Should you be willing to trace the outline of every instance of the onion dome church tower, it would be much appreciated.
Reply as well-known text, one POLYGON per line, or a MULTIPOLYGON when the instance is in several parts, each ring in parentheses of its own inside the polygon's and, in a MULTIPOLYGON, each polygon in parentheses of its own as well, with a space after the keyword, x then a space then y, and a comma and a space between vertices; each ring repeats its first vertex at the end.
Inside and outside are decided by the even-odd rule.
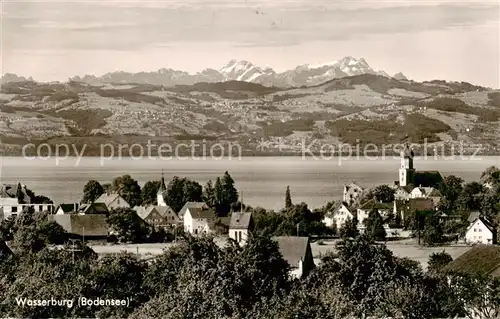
POLYGON ((400 154, 401 160, 401 165, 399 171, 399 185, 404 187, 414 183, 415 174, 415 170, 413 164, 414 152, 410 148, 407 142, 404 149, 400 154))

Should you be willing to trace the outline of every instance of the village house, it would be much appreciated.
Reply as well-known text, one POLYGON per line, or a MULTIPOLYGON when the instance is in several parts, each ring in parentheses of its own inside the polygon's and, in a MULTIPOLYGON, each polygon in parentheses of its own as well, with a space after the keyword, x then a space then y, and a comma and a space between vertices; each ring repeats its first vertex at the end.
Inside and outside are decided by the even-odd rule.
POLYGON ((497 244, 497 232, 495 227, 491 223, 491 222, 484 217, 479 217, 473 221, 468 228, 465 235, 465 240, 467 243, 486 244, 497 244))
POLYGON ((315 266, 309 239, 308 237, 302 237, 282 236, 273 238, 277 243, 284 260, 291 266, 290 275, 293 278, 299 279, 307 276, 315 266))
POLYGON ((442 196, 441 192, 437 189, 433 187, 416 187, 411 191, 410 196, 410 198, 428 198, 432 199, 436 206, 437 205, 438 205, 440 201, 442 196))
POLYGON ((347 203, 347 205, 351 206, 359 200, 364 192, 364 188, 357 184, 353 182, 349 183, 351 184, 344 185, 343 196, 343 202, 347 203))
POLYGON ((327 227, 331 227, 335 224, 336 229, 340 229, 348 219, 354 219, 354 214, 347 205, 343 202, 338 204, 334 206, 332 210, 326 213, 323 222, 327 227))
MULTIPOLYGON (((442 272, 446 273, 452 289, 460 288, 464 287, 455 287, 451 277, 466 277, 496 279, 500 278, 500 247, 495 245, 478 245, 473 247, 452 261, 442 269, 442 272)), ((482 282, 482 291, 483 295, 477 294, 474 297, 482 301, 487 300, 491 298, 491 292, 495 293, 495 285, 488 287, 484 286, 488 282, 482 282)), ((479 313, 479 311, 474 309, 469 309, 471 313, 470 318, 484 318, 485 309, 479 313)), ((492 313, 499 311, 494 309, 490 309, 486 311, 492 313)), ((490 317, 491 318, 497 318, 497 315, 490 317)), ((482 292, 480 290, 476 292, 482 292)))
POLYGON ((121 196, 119 194, 113 193, 110 194, 104 193, 93 203, 101 203, 105 204, 108 209, 108 210, 120 208, 130 208, 130 206, 128 202, 121 196))
POLYGON ((406 187, 395 185, 394 190, 394 196, 395 200, 406 200, 410 199, 410 191, 407 189, 410 187, 406 186, 406 187))
POLYGON ((253 230, 254 226, 253 218, 251 212, 233 212, 231 215, 229 225, 229 237, 235 240, 239 245, 245 245, 248 239, 249 233, 253 230))
POLYGON ((150 206, 142 210, 137 212, 138 216, 142 218, 146 223, 152 226, 159 228, 167 228, 174 227, 180 223, 180 220, 175 212, 168 206, 150 206))
POLYGON ((178 216, 182 222, 183 219, 184 221, 184 216, 185 216, 187 212, 192 212, 190 213, 200 210, 205 210, 209 209, 208 205, 207 205, 203 202, 186 202, 179 212, 178 211, 178 216))
POLYGON ((216 218, 214 211, 205 205, 193 205, 198 203, 194 203, 193 201, 192 205, 188 205, 182 218, 184 227, 184 231, 193 235, 207 234, 212 232, 212 227, 216 218))
POLYGON ((36 212, 49 211, 47 212, 54 213, 54 204, 39 204, 31 203, 31 199, 28 194, 27 189, 25 185, 7 184, 3 184, 0 190, 0 220, 6 219, 12 216, 16 216, 24 210, 28 208, 32 208, 36 212), (18 197, 18 189, 20 185, 21 193, 18 197))
POLYGON ((106 215, 102 214, 92 214, 86 215, 70 214, 56 215, 58 214, 48 215, 49 221, 54 221, 60 225, 64 230, 70 234, 70 237, 86 240, 103 240, 107 238, 108 234, 108 226, 106 220, 106 215))
POLYGON ((382 217, 386 216, 393 211, 393 203, 382 203, 373 198, 360 206, 357 210, 358 227, 364 228, 364 220, 369 217, 369 213, 373 210, 377 210, 382 217))

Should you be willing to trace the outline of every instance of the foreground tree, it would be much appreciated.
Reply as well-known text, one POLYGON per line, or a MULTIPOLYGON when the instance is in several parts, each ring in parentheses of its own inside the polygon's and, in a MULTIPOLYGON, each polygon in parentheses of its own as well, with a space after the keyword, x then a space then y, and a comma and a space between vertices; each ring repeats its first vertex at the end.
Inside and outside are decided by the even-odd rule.
POLYGON ((104 190, 102 186, 98 181, 94 180, 89 180, 91 181, 87 182, 83 189, 83 197, 81 201, 82 204, 92 203, 96 200, 103 194, 104 194, 104 190))
POLYGON ((386 239, 386 232, 384 226, 384 222, 382 217, 378 211, 379 210, 373 209, 375 210, 370 211, 369 216, 364 221, 364 223, 366 227, 366 233, 376 240, 383 241, 386 239))
POLYGON ((134 207, 141 204, 141 189, 137 181, 133 179, 130 175, 124 175, 114 179, 111 186, 111 191, 115 192, 125 199, 130 206, 130 207, 134 207))
POLYGON ((453 258, 449 254, 444 251, 441 252, 433 253, 429 256, 428 266, 427 271, 431 273, 436 274, 440 272, 443 268, 451 262, 453 261, 453 258))
POLYGON ((160 189, 161 181, 147 181, 141 191, 141 197, 142 205, 148 206, 149 205, 157 205, 157 197, 159 189, 160 189))
POLYGON ((234 181, 228 172, 226 171, 222 177, 223 178, 217 178, 214 188, 215 196, 215 200, 216 214, 221 217, 227 216, 231 210, 231 206, 238 202, 238 193, 234 185, 234 181))
POLYGON ((357 227, 358 222, 356 218, 350 219, 352 218, 348 218, 339 230, 339 236, 343 239, 354 238, 358 236, 359 235, 359 231, 357 227))
POLYGON ((174 176, 167 186, 166 196, 165 200, 167 205, 169 205, 175 212, 179 212, 186 202, 200 202, 202 199, 202 186, 198 183, 194 181, 190 180, 186 178, 181 178, 174 176))
POLYGON ((112 234, 116 236, 120 242, 126 242, 136 243, 145 242, 149 233, 149 228, 145 223, 137 214, 133 209, 129 208, 118 208, 111 211, 107 219, 108 224, 112 234))
POLYGON ((395 190, 387 185, 383 184, 385 185, 380 185, 375 188, 372 193, 378 201, 385 203, 389 203, 394 201, 394 198, 395 190))
POLYGON ((287 186, 285 194, 285 208, 289 208, 293 205, 292 202, 291 197, 290 190, 289 186, 287 186))
POLYGON ((215 190, 211 180, 209 180, 206 184, 204 188, 203 187, 202 200, 211 208, 215 208, 216 205, 215 190))

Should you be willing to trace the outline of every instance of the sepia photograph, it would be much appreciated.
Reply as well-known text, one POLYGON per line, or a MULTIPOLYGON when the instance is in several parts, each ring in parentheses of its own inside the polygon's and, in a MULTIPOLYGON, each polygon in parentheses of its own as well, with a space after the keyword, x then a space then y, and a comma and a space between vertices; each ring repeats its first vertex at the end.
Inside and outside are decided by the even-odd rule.
POLYGON ((0 0, 0 318, 335 319, 401 318, 500 319, 500 4, 497 0, 19 0, 0 0))

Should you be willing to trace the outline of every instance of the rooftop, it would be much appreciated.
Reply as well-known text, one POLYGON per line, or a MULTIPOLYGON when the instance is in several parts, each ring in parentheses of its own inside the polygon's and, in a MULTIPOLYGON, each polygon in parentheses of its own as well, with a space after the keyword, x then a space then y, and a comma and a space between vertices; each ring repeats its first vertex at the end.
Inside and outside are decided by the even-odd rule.
POLYGON ((496 277, 500 277, 500 246, 492 245, 479 245, 472 248, 457 258, 445 267, 444 270, 449 272, 473 275, 491 275, 496 277))

